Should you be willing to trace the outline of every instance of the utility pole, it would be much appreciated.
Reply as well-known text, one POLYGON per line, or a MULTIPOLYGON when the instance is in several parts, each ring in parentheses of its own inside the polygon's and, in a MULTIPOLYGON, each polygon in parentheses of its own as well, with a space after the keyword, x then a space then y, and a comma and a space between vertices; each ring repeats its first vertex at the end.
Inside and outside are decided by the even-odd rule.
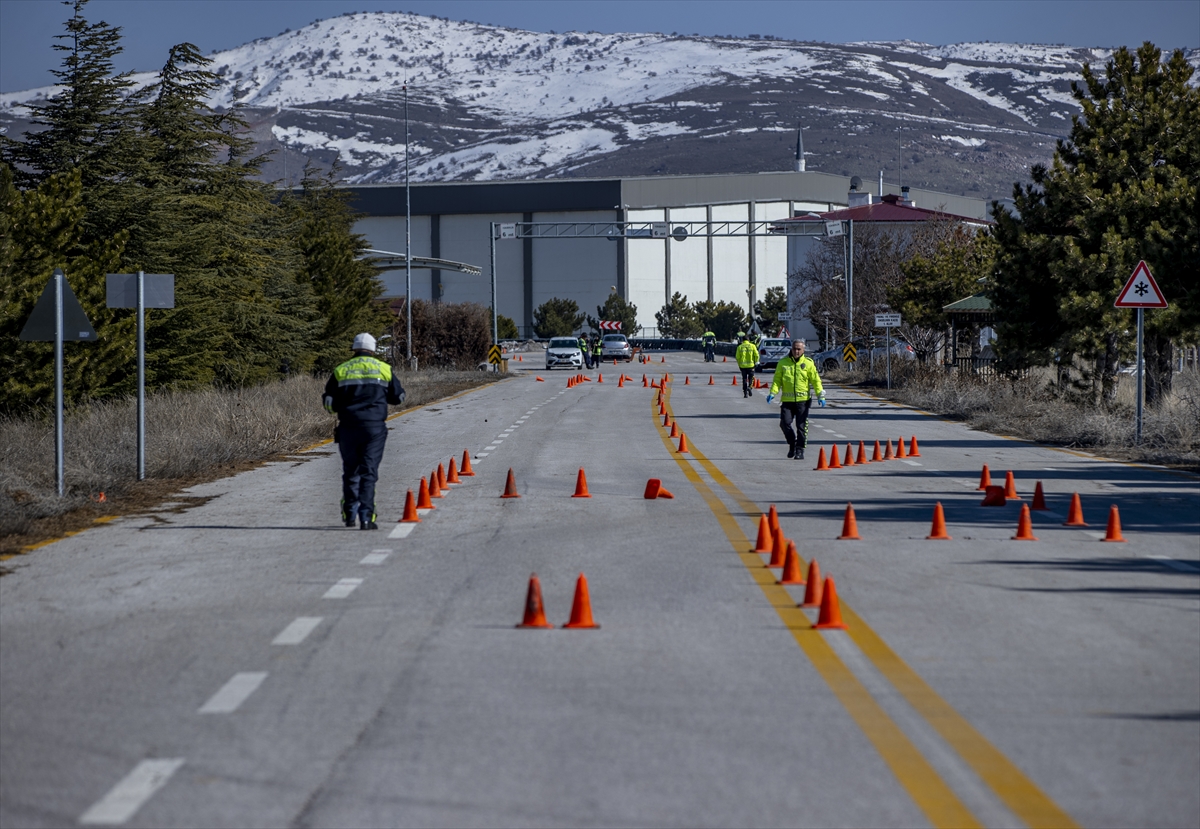
POLYGON ((406 283, 405 303, 406 313, 406 351, 407 365, 410 370, 414 369, 412 342, 412 310, 411 251, 411 203, 409 165, 410 139, 408 105, 408 87, 406 79, 404 87, 405 152, 404 159, 406 208, 405 225, 406 238, 405 243, 405 261, 406 283))

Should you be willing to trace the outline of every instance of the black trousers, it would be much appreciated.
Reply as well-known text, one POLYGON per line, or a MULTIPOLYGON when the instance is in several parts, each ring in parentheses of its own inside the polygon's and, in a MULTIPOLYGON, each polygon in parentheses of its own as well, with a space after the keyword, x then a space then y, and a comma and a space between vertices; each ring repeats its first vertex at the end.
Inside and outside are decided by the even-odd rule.
POLYGON ((807 444, 808 428, 808 417, 811 405, 811 400, 792 402, 783 402, 781 408, 780 427, 786 438, 790 449, 805 448, 807 444), (795 428, 792 427, 795 421, 795 428))
POLYGON ((753 385, 754 369, 752 368, 740 368, 742 379, 742 388, 745 396, 753 391, 753 385))
POLYGON ((349 426, 340 425, 338 429, 338 444, 343 464, 343 504, 347 510, 356 509, 359 519, 375 520, 375 494, 379 465, 383 456, 387 437, 387 427, 385 422, 368 426, 360 425, 349 426))

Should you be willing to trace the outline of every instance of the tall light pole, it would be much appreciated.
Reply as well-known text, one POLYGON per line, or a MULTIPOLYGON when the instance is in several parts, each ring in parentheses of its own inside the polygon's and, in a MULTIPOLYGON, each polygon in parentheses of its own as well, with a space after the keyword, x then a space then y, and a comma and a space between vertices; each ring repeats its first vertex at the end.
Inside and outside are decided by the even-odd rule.
POLYGON ((406 206, 405 229, 406 234, 405 247, 406 295, 405 307, 406 311, 406 354, 408 369, 413 370, 412 330, 411 263, 411 207, 409 165, 409 156, 410 140, 408 106, 408 87, 406 79, 403 89, 404 93, 405 147, 404 161, 406 206))

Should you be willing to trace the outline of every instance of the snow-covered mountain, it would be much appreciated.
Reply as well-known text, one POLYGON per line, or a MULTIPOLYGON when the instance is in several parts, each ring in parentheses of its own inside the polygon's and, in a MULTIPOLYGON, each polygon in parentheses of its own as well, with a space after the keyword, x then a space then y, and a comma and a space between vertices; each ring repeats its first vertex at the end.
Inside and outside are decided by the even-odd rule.
MULTIPOLYGON (((803 125, 808 169, 873 178, 883 169, 890 183, 897 179, 915 186, 987 197, 1006 197, 1031 164, 1048 159, 1077 109, 1069 92, 1083 62, 1102 67, 1111 50, 991 43, 932 46, 912 42, 833 44, 781 41, 769 37, 727 38, 653 34, 539 33, 409 14, 380 12, 343 15, 212 55, 212 67, 225 81, 212 100, 215 107, 243 106, 259 143, 279 151, 267 174, 294 180, 307 157, 326 165, 337 159, 351 182, 402 181, 405 150, 404 83, 409 83, 410 172, 414 181, 735 172, 791 169, 797 124, 803 125)), ((52 87, 0 95, 0 120, 19 133, 23 102, 52 94, 52 87)))

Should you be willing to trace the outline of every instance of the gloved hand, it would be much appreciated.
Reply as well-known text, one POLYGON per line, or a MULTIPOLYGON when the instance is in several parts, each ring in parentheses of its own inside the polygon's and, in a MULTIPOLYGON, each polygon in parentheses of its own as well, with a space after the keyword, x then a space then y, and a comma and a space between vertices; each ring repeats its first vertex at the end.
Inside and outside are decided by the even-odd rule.
POLYGON ((826 398, 823 396, 819 396, 818 399, 818 403, 819 407, 824 407, 826 404, 826 398))
POLYGON ((770 404, 775 396, 772 394, 768 394, 766 400, 767 403, 770 404))

